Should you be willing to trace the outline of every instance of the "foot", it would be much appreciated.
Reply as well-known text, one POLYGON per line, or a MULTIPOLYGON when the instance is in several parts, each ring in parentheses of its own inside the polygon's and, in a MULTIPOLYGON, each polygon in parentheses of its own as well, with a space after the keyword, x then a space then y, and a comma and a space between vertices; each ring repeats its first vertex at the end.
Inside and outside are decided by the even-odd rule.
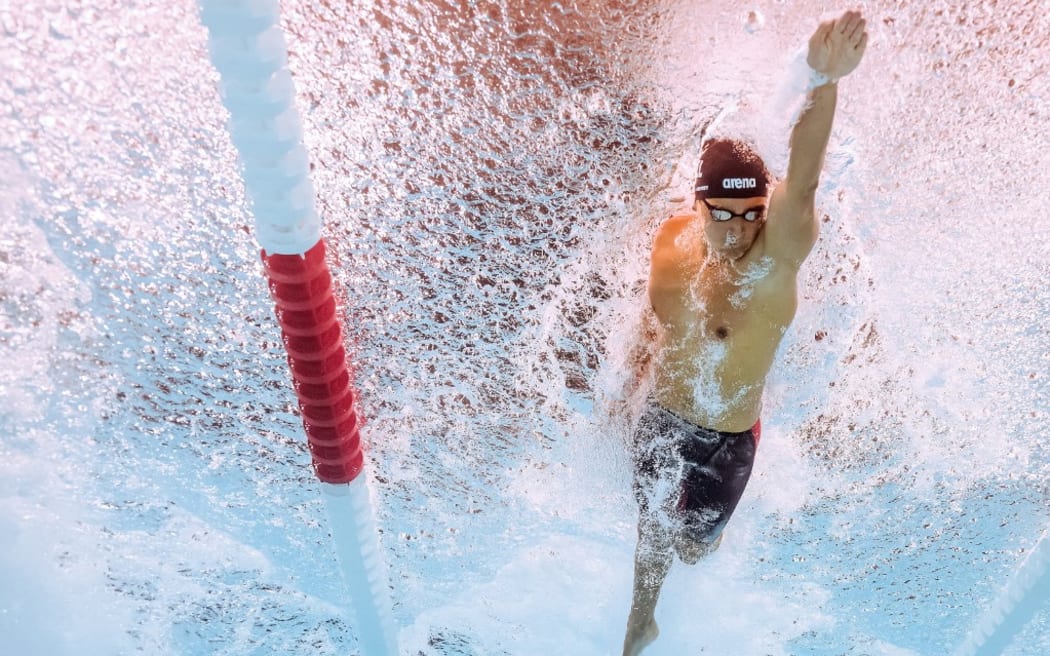
POLYGON ((655 620, 650 620, 650 622, 639 630, 629 632, 625 640, 623 654, 623 656, 639 656, 643 650, 657 638, 659 634, 659 629, 655 620))

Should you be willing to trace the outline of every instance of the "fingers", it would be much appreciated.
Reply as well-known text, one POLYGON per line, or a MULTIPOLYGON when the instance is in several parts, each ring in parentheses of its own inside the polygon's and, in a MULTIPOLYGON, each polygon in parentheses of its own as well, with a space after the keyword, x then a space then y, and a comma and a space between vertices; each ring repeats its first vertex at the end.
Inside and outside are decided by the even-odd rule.
POLYGON ((849 40, 855 44, 866 34, 865 27, 866 29, 866 22, 863 18, 859 18, 853 30, 849 34, 849 40))
POLYGON ((853 41, 860 38, 863 33, 866 23, 860 11, 846 11, 840 18, 835 21, 836 25, 836 31, 848 40, 853 41))
POLYGON ((835 21, 828 21, 820 23, 812 38, 822 42, 828 38, 834 29, 836 25, 835 21))
POLYGON ((867 45, 869 36, 865 30, 861 36, 860 40, 855 46, 855 48, 859 54, 863 55, 867 45))
POLYGON ((826 41, 832 40, 846 43, 856 49, 861 49, 861 40, 866 38, 866 22, 861 12, 852 10, 846 12, 838 18, 827 23, 822 23, 814 36, 826 41))

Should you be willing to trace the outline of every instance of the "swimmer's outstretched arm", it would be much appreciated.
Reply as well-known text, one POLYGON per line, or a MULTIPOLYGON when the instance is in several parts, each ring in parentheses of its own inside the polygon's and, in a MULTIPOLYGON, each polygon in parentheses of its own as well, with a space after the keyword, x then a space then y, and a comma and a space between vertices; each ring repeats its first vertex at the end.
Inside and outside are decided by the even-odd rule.
POLYGON ((770 202, 767 241, 771 255, 789 260, 799 266, 815 244, 818 228, 815 213, 815 198, 837 104, 837 81, 855 70, 862 58, 868 42, 865 20, 859 11, 847 11, 839 18, 821 23, 809 40, 807 62, 814 73, 814 81, 806 105, 792 131, 788 166, 785 178, 776 188, 770 202))

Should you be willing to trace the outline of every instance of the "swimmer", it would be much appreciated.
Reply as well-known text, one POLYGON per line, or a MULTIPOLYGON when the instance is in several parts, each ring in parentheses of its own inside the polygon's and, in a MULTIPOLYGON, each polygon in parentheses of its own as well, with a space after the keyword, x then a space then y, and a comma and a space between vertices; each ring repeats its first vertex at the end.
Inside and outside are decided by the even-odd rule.
POLYGON ((674 555, 691 565, 720 546, 723 530, 747 485, 759 437, 759 418, 763 388, 777 348, 797 309, 797 273, 818 238, 815 198, 837 103, 837 81, 858 67, 869 39, 859 11, 848 11, 818 27, 809 41, 807 60, 812 72, 808 103, 792 129, 787 174, 774 189, 763 161, 748 144, 724 138, 703 143, 692 213, 671 217, 657 229, 651 255, 649 298, 656 325, 651 362, 652 392, 633 437, 634 491, 640 508, 632 601, 623 648, 623 656, 636 656, 659 635, 653 613, 674 555), (696 231, 702 239, 677 239, 686 233, 696 231))

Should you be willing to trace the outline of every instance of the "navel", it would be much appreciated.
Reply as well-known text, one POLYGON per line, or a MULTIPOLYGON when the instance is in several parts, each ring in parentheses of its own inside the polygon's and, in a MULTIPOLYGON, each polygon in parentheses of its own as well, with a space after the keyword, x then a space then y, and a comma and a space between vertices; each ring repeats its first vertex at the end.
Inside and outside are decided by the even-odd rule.
POLYGON ((725 339, 729 336, 729 331, 727 327, 723 326, 719 326, 715 331, 715 335, 720 339, 725 339))

